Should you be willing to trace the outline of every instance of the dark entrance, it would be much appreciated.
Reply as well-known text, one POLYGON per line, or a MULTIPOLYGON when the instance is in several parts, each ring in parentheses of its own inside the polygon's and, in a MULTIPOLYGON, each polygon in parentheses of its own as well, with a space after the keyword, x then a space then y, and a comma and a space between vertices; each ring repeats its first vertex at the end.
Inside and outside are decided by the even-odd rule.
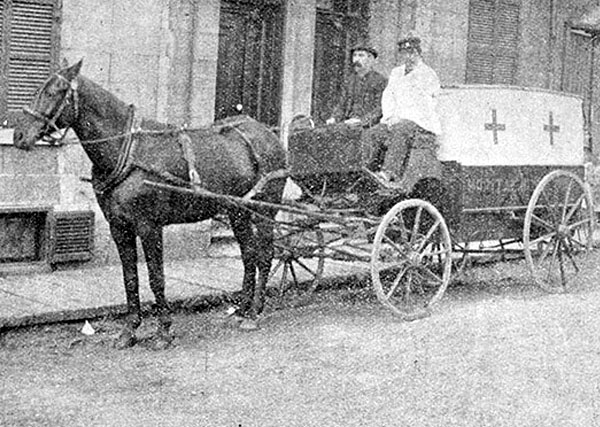
POLYGON ((317 0, 317 7, 315 46, 312 105, 312 116, 317 122, 322 122, 328 118, 336 103, 349 70, 350 61, 349 50, 358 40, 366 38, 368 30, 369 4, 368 0, 317 0))
POLYGON ((242 106, 242 112, 268 125, 277 126, 280 114, 281 75, 283 26, 281 1, 237 1, 225 0, 221 6, 215 113, 215 119, 221 119, 240 112, 238 106, 242 106))

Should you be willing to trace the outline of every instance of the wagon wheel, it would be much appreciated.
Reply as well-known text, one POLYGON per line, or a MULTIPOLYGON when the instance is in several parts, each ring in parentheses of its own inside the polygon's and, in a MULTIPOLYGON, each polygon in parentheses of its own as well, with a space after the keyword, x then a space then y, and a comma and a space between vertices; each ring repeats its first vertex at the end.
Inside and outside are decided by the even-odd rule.
POLYGON ((279 282, 277 286, 281 294, 291 287, 297 288, 300 283, 308 284, 312 293, 316 290, 322 279, 324 268, 324 247, 325 243, 324 234, 317 225, 299 222, 289 224, 283 224, 275 228, 274 242, 276 263, 271 272, 271 281, 276 277, 279 282), (277 276, 280 271, 281 275, 277 276))
POLYGON ((373 286, 377 296, 381 303, 406 320, 413 320, 429 315, 431 306, 441 299, 450 279, 452 245, 447 225, 438 210, 428 202, 417 199, 408 199, 397 204, 384 216, 375 236, 371 260, 371 274, 373 286))
POLYGON ((529 202, 525 218, 523 242, 526 262, 536 284, 547 291, 556 293, 568 291, 591 248, 593 240, 594 216, 592 200, 589 190, 579 177, 572 173, 558 170, 547 174, 537 186, 529 202))

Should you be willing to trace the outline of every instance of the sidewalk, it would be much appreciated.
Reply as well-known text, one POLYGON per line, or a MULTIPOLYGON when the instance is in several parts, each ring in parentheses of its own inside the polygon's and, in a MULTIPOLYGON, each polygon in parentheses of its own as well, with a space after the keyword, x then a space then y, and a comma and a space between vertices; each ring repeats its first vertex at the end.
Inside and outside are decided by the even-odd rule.
MULTIPOLYGON (((80 320, 108 315, 126 313, 126 301, 120 264, 107 266, 58 271, 25 275, 8 275, 0 278, 0 329, 22 326, 55 322, 80 320)), ((166 280, 165 290, 168 301, 173 306, 205 306, 217 304, 226 296, 241 289, 243 270, 241 259, 228 249, 225 255, 217 253, 212 256, 191 260, 164 263, 166 280)), ((323 277, 327 278, 351 275, 361 270, 353 264, 327 260, 323 277)), ((139 264, 140 296, 143 305, 153 303, 154 299, 148 284, 146 264, 139 264)))

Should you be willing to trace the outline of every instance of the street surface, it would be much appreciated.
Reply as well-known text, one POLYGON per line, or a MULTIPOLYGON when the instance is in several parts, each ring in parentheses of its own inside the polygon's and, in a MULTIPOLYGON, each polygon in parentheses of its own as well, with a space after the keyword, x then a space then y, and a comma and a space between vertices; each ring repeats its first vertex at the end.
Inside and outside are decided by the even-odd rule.
MULTIPOLYGON (((322 291, 310 299, 290 294, 279 308, 273 299, 259 331, 243 332, 226 318, 224 309, 203 313, 176 313, 173 327, 176 337, 173 348, 155 352, 145 340, 130 350, 118 351, 110 346, 119 329, 118 320, 102 319, 90 322, 96 333, 88 336, 81 333, 83 323, 45 326, 6 332, 0 337, 0 425, 5 426, 370 426, 600 426, 600 280, 600 252, 595 251, 577 289, 571 294, 549 295, 528 284, 522 266, 500 264, 469 270, 455 279, 435 313, 427 319, 405 324, 379 305, 368 286, 322 291)), ((149 337, 154 323, 147 319, 139 334, 149 337)))

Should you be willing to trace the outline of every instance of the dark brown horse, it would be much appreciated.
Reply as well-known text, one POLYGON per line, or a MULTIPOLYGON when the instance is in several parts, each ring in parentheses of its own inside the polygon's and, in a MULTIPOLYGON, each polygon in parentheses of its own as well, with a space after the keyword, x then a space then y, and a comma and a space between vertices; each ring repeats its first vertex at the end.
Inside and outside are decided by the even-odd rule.
MULTIPOLYGON (((38 90, 30 106, 24 109, 25 116, 14 132, 14 144, 20 149, 30 149, 40 138, 47 137, 58 129, 72 128, 93 164, 92 179, 98 202, 107 220, 121 260, 128 307, 126 322, 117 342, 118 347, 132 346, 136 340, 135 331, 141 322, 136 244, 136 238, 140 237, 148 267, 150 287, 154 293, 159 323, 156 339, 158 347, 170 343, 171 318, 164 291, 163 244, 162 227, 168 224, 194 222, 214 217, 217 213, 226 212, 242 255, 244 274, 239 313, 250 321, 251 328, 263 308, 266 284, 273 256, 273 219, 276 213, 273 209, 251 211, 242 205, 226 205, 214 199, 158 189, 143 183, 149 181, 183 185, 193 184, 214 193, 243 196, 269 171, 285 168, 285 152, 276 136, 263 125, 247 117, 239 117, 209 128, 184 130, 156 123, 147 124, 154 130, 132 131, 133 109, 96 84, 80 75, 81 62, 54 73, 38 90)), ((273 180, 267 184, 256 198, 273 203, 280 203, 284 180, 273 180)))

